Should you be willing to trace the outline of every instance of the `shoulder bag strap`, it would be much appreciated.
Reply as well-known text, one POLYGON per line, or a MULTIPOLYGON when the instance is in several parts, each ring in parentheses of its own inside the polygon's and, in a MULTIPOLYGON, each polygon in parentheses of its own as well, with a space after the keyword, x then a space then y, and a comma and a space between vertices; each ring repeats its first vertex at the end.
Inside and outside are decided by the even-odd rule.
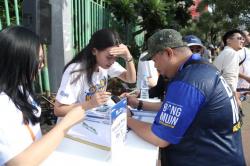
POLYGON ((243 60, 239 63, 239 66, 245 61, 246 57, 246 52, 245 48, 243 48, 244 50, 244 55, 245 55, 243 60))

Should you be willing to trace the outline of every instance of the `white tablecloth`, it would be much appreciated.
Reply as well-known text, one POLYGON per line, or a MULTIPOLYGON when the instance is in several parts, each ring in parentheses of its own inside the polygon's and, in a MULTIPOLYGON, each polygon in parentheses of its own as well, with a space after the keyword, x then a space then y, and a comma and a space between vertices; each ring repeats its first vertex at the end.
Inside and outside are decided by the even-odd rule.
MULTIPOLYGON (((60 165, 61 166, 80 166, 84 165, 91 166, 104 166, 108 165, 121 166, 155 166, 158 158, 158 147, 155 146, 143 140, 136 135, 133 131, 129 131, 126 138, 125 145, 118 150, 115 154, 111 155, 111 152, 99 149, 64 137, 64 139, 59 146, 42 164, 44 166, 60 165)), ((145 117, 144 121, 153 121, 153 117, 149 117, 145 117)))

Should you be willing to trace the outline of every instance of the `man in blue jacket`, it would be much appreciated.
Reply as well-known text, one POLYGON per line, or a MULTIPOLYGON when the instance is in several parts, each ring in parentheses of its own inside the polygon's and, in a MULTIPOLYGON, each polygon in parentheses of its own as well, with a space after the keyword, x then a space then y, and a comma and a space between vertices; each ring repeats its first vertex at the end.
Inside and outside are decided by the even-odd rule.
POLYGON ((152 125, 135 119, 128 113, 128 126, 138 135, 147 141, 159 147, 166 147, 166 155, 164 157, 167 161, 166 165, 170 166, 175 165, 182 166, 209 166, 213 165, 224 166, 241 166, 245 165, 245 161, 242 148, 241 134, 240 130, 241 124, 237 105, 233 94, 230 88, 224 79, 213 65, 208 63, 198 54, 193 54, 186 44, 182 39, 180 33, 172 29, 164 29, 157 32, 150 37, 148 41, 148 55, 144 57, 144 60, 153 60, 158 71, 163 75, 171 79, 171 81, 168 85, 168 90, 162 103, 152 103, 141 101, 132 96, 128 96, 128 103, 133 107, 139 109, 154 110, 158 112, 152 125))

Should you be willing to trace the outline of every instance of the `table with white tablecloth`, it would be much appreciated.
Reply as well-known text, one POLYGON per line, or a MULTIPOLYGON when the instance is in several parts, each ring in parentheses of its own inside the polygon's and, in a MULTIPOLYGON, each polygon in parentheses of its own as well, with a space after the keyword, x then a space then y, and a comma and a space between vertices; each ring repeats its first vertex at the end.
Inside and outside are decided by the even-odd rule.
MULTIPOLYGON (((114 165, 125 166, 132 165, 130 166, 139 165, 148 166, 152 166, 156 165, 158 158, 159 148, 145 141, 141 138, 136 135, 133 131, 128 131, 125 142, 125 144, 114 154, 112 156, 110 151, 102 150, 95 147, 78 142, 68 138, 64 138, 59 147, 41 164, 44 166, 58 165, 62 166, 66 165, 75 166, 81 165, 98 166, 114 165)), ((156 113, 152 113, 146 112, 145 117, 141 111, 135 118, 145 121, 149 122, 153 122, 154 117, 156 113)))

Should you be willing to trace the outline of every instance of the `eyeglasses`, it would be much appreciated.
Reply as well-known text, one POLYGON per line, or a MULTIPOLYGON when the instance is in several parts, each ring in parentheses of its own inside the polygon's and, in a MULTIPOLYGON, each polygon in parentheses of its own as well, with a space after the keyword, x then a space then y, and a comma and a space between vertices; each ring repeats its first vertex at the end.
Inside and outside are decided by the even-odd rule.
POLYGON ((204 49, 200 46, 191 46, 189 47, 193 54, 194 53, 201 53, 203 50, 204 49))
POLYGON ((233 38, 231 39, 243 40, 244 42, 245 38, 243 37, 235 37, 237 38, 233 38))

